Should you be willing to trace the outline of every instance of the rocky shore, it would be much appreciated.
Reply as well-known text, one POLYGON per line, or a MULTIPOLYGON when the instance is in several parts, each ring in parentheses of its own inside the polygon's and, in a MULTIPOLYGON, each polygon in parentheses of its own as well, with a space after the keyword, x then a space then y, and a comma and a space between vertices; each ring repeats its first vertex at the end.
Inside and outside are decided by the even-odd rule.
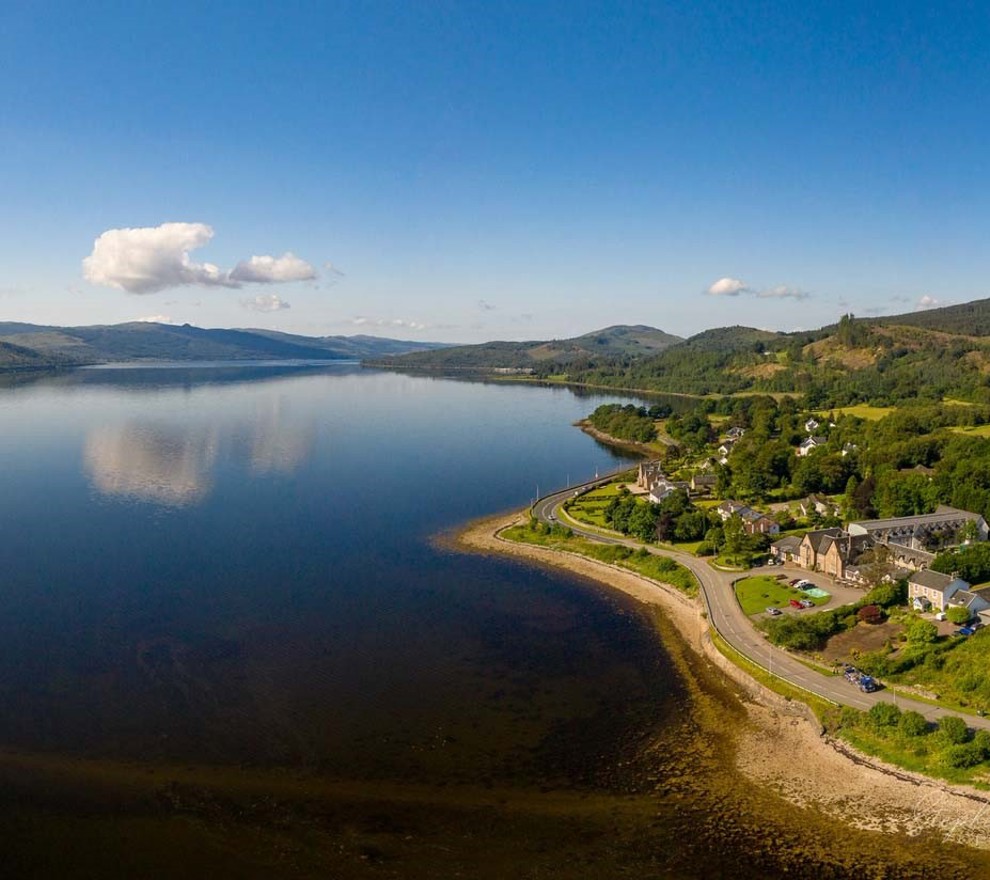
POLYGON ((760 685, 715 649, 699 604, 673 589, 634 574, 584 557, 505 540, 498 535, 503 528, 526 521, 526 512, 512 512, 475 521, 455 535, 452 543, 463 550, 516 557, 584 576, 661 611, 689 647, 718 667, 734 683, 745 704, 748 721, 736 734, 735 768, 756 785, 769 788, 794 805, 815 810, 858 829, 911 835, 930 834, 973 847, 990 850, 990 794, 969 787, 952 785, 884 764, 824 735, 820 725, 807 707, 785 699, 760 685))

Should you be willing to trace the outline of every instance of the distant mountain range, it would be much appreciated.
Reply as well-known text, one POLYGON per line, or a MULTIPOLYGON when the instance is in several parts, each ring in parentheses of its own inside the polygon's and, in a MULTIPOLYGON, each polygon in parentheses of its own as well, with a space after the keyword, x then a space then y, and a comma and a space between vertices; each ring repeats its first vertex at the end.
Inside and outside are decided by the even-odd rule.
POLYGON ((686 340, 649 326, 615 326, 569 339, 456 345, 402 341, 365 336, 308 337, 265 330, 227 330, 145 323, 71 328, 0 322, 0 368, 10 369, 115 362, 217 360, 317 360, 360 359, 366 364, 406 369, 479 373, 520 372, 532 377, 607 387, 693 394, 776 393, 801 395, 806 404, 819 406, 861 402, 892 403, 913 399, 940 400, 949 397, 990 404, 990 299, 878 319, 844 316, 839 322, 814 331, 785 333, 738 326, 709 329, 686 340))
POLYGON ((532 370, 544 373, 550 366, 555 373, 562 368, 595 358, 625 358, 634 359, 659 353, 673 345, 682 342, 682 338, 651 327, 640 325, 631 326, 617 325, 569 339, 542 341, 508 342, 501 341, 416 352, 388 359, 386 365, 431 370, 532 370))
POLYGON ((310 337, 258 329, 235 330, 213 329, 142 322, 82 327, 45 326, 22 323, 0 322, 0 368, 19 368, 141 361, 256 360, 328 360, 377 358, 442 347, 448 344, 404 341, 360 335, 350 337, 342 336, 310 337))
POLYGON ((375 361, 395 368, 488 372, 511 371, 587 385, 703 395, 763 392, 796 394, 812 405, 839 405, 858 402, 891 403, 914 399, 941 400, 947 397, 990 403, 990 298, 958 305, 880 318, 844 317, 840 322, 809 332, 783 333, 738 326, 710 329, 684 340, 650 327, 613 327, 569 340, 519 343, 500 342, 408 354, 375 361))

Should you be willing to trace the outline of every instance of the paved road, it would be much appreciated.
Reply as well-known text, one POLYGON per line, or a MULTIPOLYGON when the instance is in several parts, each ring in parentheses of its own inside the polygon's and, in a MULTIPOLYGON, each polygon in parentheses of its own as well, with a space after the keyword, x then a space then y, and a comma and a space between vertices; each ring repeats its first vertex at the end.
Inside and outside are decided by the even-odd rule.
MULTIPOLYGON (((773 647, 743 611, 735 597, 732 583, 741 575, 717 570, 704 561, 684 553, 647 547, 650 552, 672 558, 693 572, 699 582, 710 624, 733 648, 774 675, 798 687, 836 703, 864 710, 879 702, 892 702, 903 710, 915 710, 935 722, 942 716, 962 713, 899 696, 888 690, 867 694, 840 676, 828 675, 809 668, 783 649, 773 647)), ((560 507, 564 501, 586 488, 608 482, 617 474, 609 474, 583 484, 539 498, 531 510, 541 522, 552 523, 562 518, 560 507)), ((568 517, 566 523, 576 533, 601 542, 640 548, 643 544, 625 538, 609 536, 577 523, 568 517)), ((990 719, 966 714, 965 718, 970 727, 990 729, 990 719)))

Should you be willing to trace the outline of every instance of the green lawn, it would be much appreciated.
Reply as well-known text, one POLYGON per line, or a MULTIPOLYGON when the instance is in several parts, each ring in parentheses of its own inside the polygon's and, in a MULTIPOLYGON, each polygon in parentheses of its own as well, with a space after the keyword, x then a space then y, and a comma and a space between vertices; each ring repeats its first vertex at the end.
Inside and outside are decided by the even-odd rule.
POLYGON ((574 520, 603 528, 608 527, 605 521, 604 513, 610 503, 619 494, 620 483, 614 482, 594 489, 570 501, 566 508, 568 513, 574 520))
POLYGON ((873 421, 881 419, 895 411, 895 407, 888 407, 874 406, 867 404, 860 404, 851 406, 835 408, 828 411, 815 413, 818 418, 827 418, 831 412, 837 417, 844 414, 850 415, 867 420, 873 421))
MULTIPOLYGON (((787 608, 791 599, 799 599, 810 598, 800 591, 790 587, 786 580, 779 580, 772 576, 760 575, 739 580, 735 586, 736 596, 746 614, 751 615, 764 612, 767 607, 787 608)), ((829 598, 812 598, 816 606, 827 604, 829 598)))
POLYGON ((990 425, 982 425, 980 426, 955 426, 950 428, 950 431, 957 433, 973 436, 986 437, 990 437, 990 425))

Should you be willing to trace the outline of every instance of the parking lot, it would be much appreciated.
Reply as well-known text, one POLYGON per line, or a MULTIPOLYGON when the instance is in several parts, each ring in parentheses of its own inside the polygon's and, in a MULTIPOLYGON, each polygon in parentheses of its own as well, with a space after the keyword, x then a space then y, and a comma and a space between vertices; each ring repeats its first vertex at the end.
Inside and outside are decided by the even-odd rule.
POLYGON ((787 581, 795 579, 802 579, 810 582, 831 594, 832 599, 822 608, 833 608, 840 605, 851 604, 863 598, 865 590, 834 582, 831 578, 821 573, 811 572, 794 565, 784 565, 762 566, 753 570, 753 574, 764 574, 772 576, 784 575, 787 581))

